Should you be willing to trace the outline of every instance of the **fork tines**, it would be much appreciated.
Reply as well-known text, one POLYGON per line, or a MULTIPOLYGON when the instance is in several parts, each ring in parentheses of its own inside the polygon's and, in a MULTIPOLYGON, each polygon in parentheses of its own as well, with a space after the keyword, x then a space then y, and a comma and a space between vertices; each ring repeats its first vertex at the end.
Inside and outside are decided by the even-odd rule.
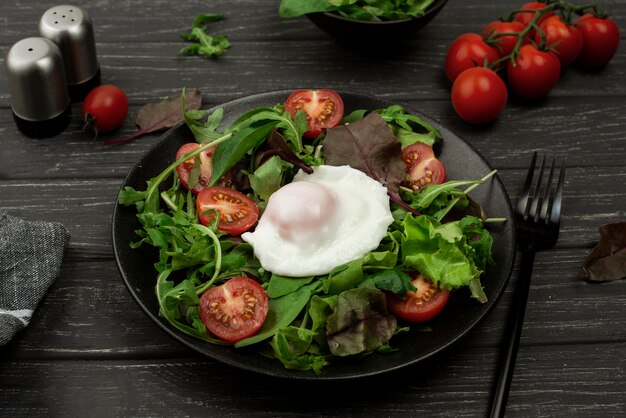
POLYGON ((533 187, 533 179, 535 175, 536 168, 537 152, 535 151, 533 155, 523 188, 516 207, 516 213, 525 220, 529 220, 549 224, 559 224, 561 209, 565 170, 565 159, 561 162, 559 178, 555 187, 553 184, 553 179, 555 175, 556 157, 552 157, 548 178, 544 185, 543 181, 546 165, 546 156, 542 155, 538 176, 533 187))

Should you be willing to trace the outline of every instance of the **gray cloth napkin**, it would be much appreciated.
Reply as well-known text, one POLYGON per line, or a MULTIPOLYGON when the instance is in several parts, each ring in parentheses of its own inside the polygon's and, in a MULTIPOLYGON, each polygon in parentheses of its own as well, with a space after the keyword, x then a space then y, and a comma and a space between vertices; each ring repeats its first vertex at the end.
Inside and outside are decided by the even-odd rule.
POLYGON ((27 325, 35 309, 44 295, 59 273, 64 251, 70 236, 64 226, 58 223, 39 221, 25 221, 9 215, 4 211, 0 209, 0 346, 7 344, 15 333, 27 325))

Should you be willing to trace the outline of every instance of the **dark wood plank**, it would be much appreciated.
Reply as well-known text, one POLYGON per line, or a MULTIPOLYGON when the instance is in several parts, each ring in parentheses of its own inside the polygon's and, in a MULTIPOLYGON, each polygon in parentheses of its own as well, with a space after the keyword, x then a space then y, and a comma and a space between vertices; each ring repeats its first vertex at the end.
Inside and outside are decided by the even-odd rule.
MULTIPOLYGON (((382 377, 350 382, 348 390, 345 383, 326 383, 320 384, 279 380, 253 375, 202 358, 190 357, 165 360, 99 361, 5 361, 0 364, 0 371, 4 377, 0 383, 0 410, 10 411, 12 416, 63 415, 79 410, 89 410, 91 415, 108 415, 175 416, 221 415, 228 416, 300 416, 304 413, 320 416, 347 416, 358 415, 399 417, 416 414, 442 417, 481 416, 486 414, 492 388, 492 381, 497 354, 491 349, 470 349, 451 352, 445 361, 435 361, 421 367, 413 367, 382 377), (21 387, 28 387, 32 394, 39 393, 36 398, 24 396, 21 387)), ((626 353, 626 344, 604 344, 601 351, 592 345, 551 346, 524 348, 520 351, 507 416, 516 417, 541 416, 621 416, 626 410, 623 385, 626 381, 623 364, 626 353)))

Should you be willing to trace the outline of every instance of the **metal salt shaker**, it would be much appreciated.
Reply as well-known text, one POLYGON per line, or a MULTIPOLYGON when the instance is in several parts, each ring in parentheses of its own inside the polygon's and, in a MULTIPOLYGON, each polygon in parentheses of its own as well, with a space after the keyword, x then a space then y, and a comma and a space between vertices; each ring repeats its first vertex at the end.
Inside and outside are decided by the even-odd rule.
POLYGON ((59 47, 63 57, 70 97, 73 102, 81 102, 89 91, 100 84, 100 68, 97 58, 94 33, 92 21, 86 11, 75 5, 58 5, 47 10, 42 16, 39 22, 39 33, 42 37, 47 38, 56 43, 59 47))
POLYGON ((70 121, 71 102, 68 92, 63 61, 60 49, 55 43, 47 39, 39 37, 30 37, 22 40, 13 45, 7 54, 6 61, 7 79, 11 95, 12 108, 14 119, 19 129, 29 137, 46 137, 53 136, 62 131, 70 121))

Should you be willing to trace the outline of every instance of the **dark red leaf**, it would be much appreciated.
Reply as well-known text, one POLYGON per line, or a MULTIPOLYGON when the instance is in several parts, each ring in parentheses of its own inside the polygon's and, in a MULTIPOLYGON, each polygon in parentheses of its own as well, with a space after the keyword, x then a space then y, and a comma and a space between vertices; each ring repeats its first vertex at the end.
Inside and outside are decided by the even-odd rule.
POLYGON ((602 225, 599 229, 600 236, 598 244, 590 253, 585 260, 583 266, 583 274, 585 279, 589 281, 600 282, 611 281, 626 278, 626 221, 622 221, 614 223, 602 225))
POLYGON ((323 142, 324 155, 327 165, 348 165, 363 172, 375 180, 387 187, 389 197, 393 201, 409 211, 415 213, 399 196, 399 187, 406 175, 406 167, 401 157, 401 145, 383 118, 377 112, 372 112, 361 120, 327 130, 326 136, 323 142))

